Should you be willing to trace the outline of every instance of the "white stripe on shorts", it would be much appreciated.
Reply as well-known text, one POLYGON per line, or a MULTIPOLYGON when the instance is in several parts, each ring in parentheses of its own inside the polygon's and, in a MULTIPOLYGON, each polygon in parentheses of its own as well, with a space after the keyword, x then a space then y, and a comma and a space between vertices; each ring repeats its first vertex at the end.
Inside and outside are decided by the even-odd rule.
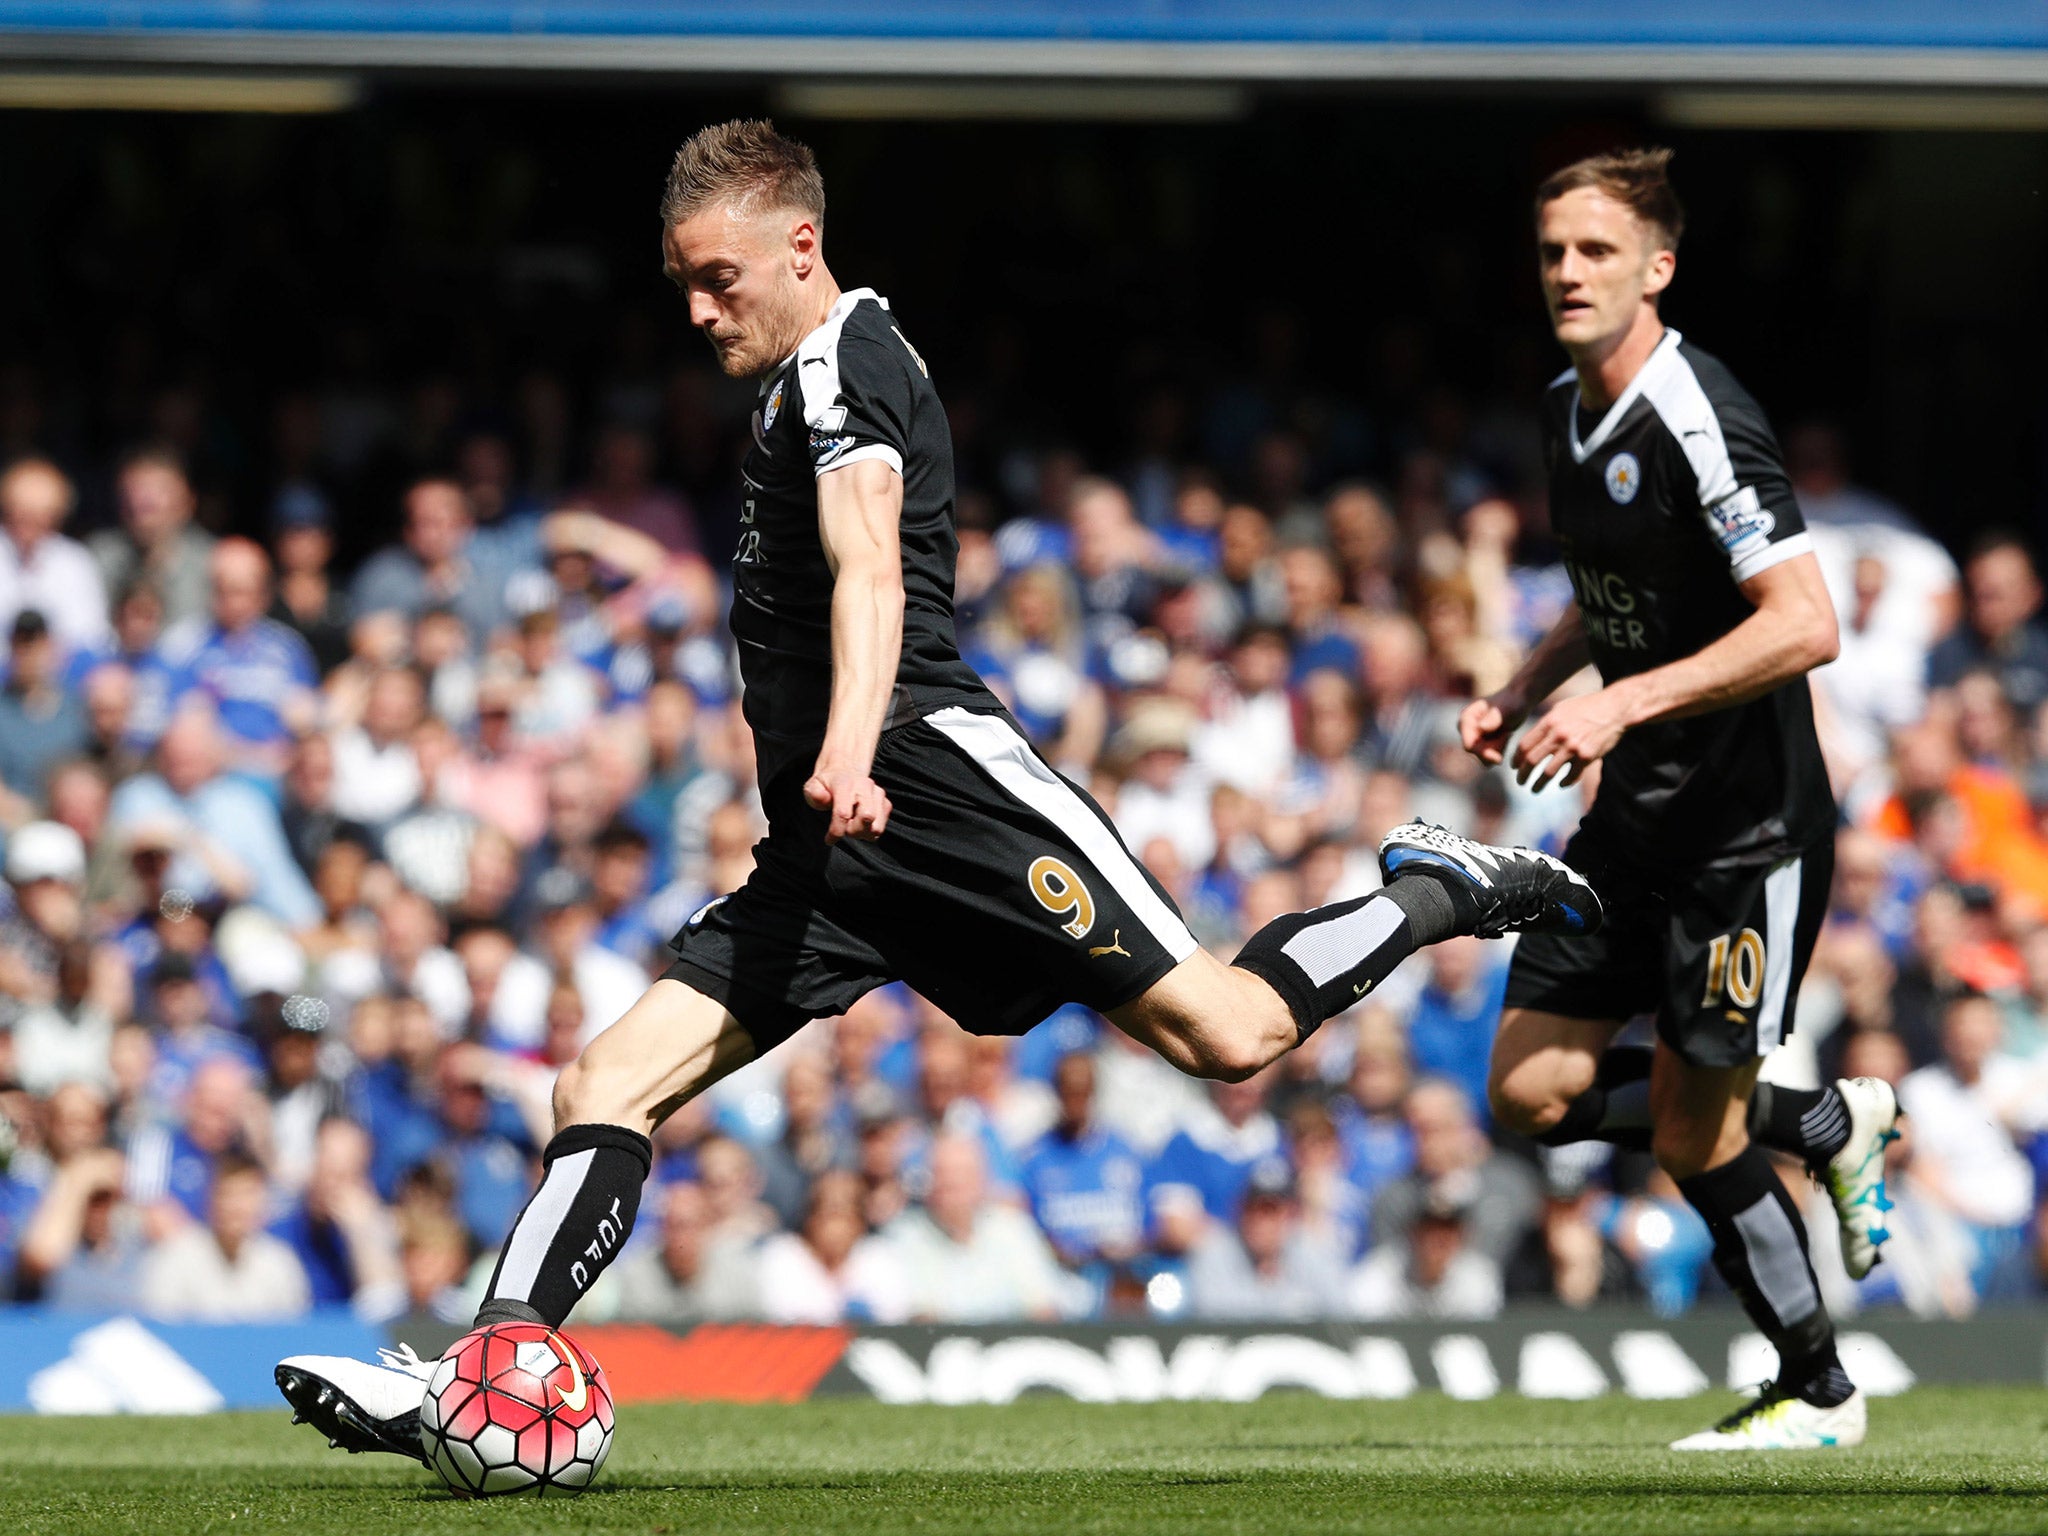
POLYGON ((1756 1051, 1759 1056, 1767 1055, 1782 1043, 1785 1011, 1795 959, 1796 938, 1802 891, 1802 860, 1795 858, 1772 869, 1765 879, 1766 930, 1765 971, 1762 1006, 1758 1015, 1756 1051))
POLYGON ((1186 925, 1159 895, 1120 839, 1002 718, 951 706, 925 717, 925 721, 968 754, 1004 791, 1053 824, 1075 846, 1177 964, 1199 947, 1186 925))

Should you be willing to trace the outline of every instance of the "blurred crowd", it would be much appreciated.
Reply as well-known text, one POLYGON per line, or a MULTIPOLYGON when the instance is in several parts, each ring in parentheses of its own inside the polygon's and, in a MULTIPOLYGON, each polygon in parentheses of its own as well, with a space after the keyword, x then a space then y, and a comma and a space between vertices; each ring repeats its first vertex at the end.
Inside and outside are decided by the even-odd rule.
MULTIPOLYGON (((665 941, 697 908, 745 880, 763 826, 724 622, 727 485, 751 403, 702 372, 662 389, 614 389, 586 443, 540 398, 508 417, 345 389, 280 407, 280 476, 259 507, 208 494, 204 423, 159 410, 146 443, 114 463, 48 457, 19 410, 0 486, 0 871, 0 1273, 16 1300, 177 1318, 270 1319, 321 1306, 464 1321, 537 1172, 553 1074, 665 968, 665 941), (349 512, 388 483, 389 542, 349 512)), ((1075 1007, 1017 1039, 971 1037, 903 987, 883 988, 687 1105, 664 1126, 638 1232, 578 1315, 652 1319, 1483 1318, 1513 1299, 1633 1299, 1676 1313, 1716 1287, 1704 1226, 1646 1159, 1593 1146, 1546 1153, 1493 1132, 1483 1090, 1510 945, 1460 939, 1416 956, 1365 1004, 1249 1083, 1198 1084, 1075 1007)), ((962 456, 960 642, 1052 763, 1091 788, 1209 946, 1225 953, 1274 915, 1369 891, 1382 832, 1420 816, 1493 840, 1559 845, 1599 784, 1536 796, 1458 750, 1458 707, 1502 682, 1571 596, 1547 538, 1531 416, 1432 402, 1365 453, 1339 411, 1248 378, 1141 408, 1126 456, 1100 466, 1051 441, 962 456)), ((2038 1291, 2048 1258, 2036 1184, 2048 1161, 2048 642, 2030 548, 1992 537, 1957 561, 1899 508, 1852 484, 1836 438, 1818 425, 1788 434, 1788 458, 1842 617, 1842 657, 1814 680, 1842 814, 1836 895, 1788 1043, 1766 1070, 1791 1083, 1862 1072, 1895 1081, 1910 1118, 1894 1159, 1887 1262, 1857 1287, 1839 1269, 1827 1203, 1790 1167, 1835 1305, 1949 1314, 2038 1291)))

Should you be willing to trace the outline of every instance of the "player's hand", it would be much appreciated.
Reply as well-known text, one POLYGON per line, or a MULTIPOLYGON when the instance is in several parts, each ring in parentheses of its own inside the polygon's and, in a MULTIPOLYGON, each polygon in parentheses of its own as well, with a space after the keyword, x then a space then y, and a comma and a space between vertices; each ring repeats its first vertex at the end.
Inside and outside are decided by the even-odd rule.
POLYGON ((831 813, 825 840, 830 844, 846 837, 872 842, 885 831, 893 807, 888 796, 868 773, 829 767, 821 763, 804 786, 805 799, 815 808, 831 813))
POLYGON ((1576 783, 1590 764, 1602 758, 1617 745, 1630 723, 1623 702, 1612 688, 1604 688, 1590 694, 1561 700, 1544 713, 1516 745, 1513 764, 1518 781, 1539 791, 1555 782, 1565 787, 1576 783))
POLYGON ((1502 763, 1507 742, 1526 717, 1527 707, 1518 695, 1508 689, 1467 704, 1459 718, 1459 732, 1464 749, 1490 765, 1502 763))

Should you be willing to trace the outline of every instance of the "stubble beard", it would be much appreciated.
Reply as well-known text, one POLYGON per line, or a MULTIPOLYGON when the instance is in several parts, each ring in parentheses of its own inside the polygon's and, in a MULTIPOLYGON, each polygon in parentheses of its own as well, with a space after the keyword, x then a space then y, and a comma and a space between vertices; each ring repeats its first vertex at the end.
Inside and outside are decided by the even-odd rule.
POLYGON ((707 333, 707 337, 722 372, 731 378, 760 378, 775 368, 801 341, 795 316, 798 303, 796 295, 778 295, 773 306, 765 306, 741 332, 736 346, 726 347, 707 333))

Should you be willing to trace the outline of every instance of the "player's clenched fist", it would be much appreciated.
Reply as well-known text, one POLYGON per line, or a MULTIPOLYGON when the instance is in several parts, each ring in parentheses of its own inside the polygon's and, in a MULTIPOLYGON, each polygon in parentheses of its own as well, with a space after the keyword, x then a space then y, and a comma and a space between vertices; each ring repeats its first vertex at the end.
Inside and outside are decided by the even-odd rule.
POLYGON ((888 795, 868 774, 820 767, 804 785, 805 798, 814 808, 831 813, 825 840, 830 844, 849 836, 863 841, 879 838, 885 830, 892 808, 888 795))
POLYGON ((1503 761, 1507 742, 1526 716, 1526 705, 1519 696, 1508 689, 1490 696, 1476 700, 1466 706, 1459 717, 1459 732, 1464 749, 1489 764, 1498 765, 1503 761))

